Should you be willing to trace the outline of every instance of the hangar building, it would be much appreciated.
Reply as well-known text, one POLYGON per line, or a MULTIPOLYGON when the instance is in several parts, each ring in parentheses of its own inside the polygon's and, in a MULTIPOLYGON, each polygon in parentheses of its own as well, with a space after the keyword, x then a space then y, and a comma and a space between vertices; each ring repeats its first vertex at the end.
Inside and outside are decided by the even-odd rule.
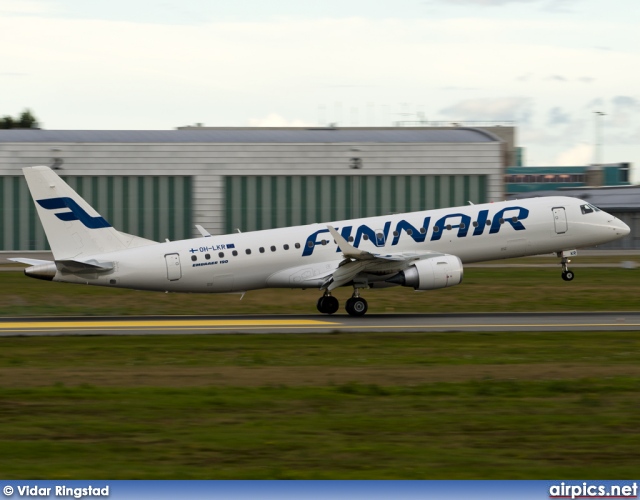
POLYGON ((50 165, 117 229, 158 241, 187 238, 197 235, 193 224, 200 224, 213 234, 254 230, 391 213, 500 200, 504 198, 503 187, 507 149, 505 142, 487 130, 461 127, 435 128, 201 128, 165 131, 84 131, 0 130, 0 250, 34 250, 49 249, 20 168, 37 165, 50 165))

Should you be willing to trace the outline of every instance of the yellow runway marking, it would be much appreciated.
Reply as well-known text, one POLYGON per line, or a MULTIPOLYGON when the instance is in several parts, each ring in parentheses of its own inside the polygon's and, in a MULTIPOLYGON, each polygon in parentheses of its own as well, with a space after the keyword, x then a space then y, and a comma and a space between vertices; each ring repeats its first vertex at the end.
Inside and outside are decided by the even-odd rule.
POLYGON ((214 328, 227 327, 284 327, 307 326, 324 326, 337 325, 337 323, 313 320, 290 320, 285 319, 281 320, 162 320, 140 321, 71 321, 49 322, 10 322, 0 323, 0 330, 28 330, 51 329, 117 329, 130 328, 134 329, 149 328, 160 328, 164 329, 181 328, 203 328, 210 327, 214 328))

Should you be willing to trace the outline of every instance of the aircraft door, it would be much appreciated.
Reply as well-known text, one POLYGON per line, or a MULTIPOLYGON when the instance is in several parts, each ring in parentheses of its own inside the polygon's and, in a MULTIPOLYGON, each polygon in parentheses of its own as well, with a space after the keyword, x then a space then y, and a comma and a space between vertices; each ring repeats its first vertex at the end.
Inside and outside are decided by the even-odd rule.
POLYGON ((566 212, 564 207, 556 207, 552 209, 554 220, 555 230, 556 234, 563 234, 567 232, 568 228, 566 212))
POLYGON ((175 281, 181 279, 181 267, 179 254, 175 253, 165 255, 166 264, 167 270, 167 277, 169 281, 175 281))

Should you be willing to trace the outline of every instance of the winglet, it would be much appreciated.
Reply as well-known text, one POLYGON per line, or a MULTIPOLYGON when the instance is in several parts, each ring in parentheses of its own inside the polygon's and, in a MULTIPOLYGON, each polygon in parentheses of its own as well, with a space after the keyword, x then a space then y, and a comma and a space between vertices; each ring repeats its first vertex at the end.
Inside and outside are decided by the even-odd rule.
POLYGON ((326 226, 340 248, 344 256, 357 259, 361 258, 370 253, 358 249, 349 244, 346 239, 341 236, 336 229, 329 225, 326 226))

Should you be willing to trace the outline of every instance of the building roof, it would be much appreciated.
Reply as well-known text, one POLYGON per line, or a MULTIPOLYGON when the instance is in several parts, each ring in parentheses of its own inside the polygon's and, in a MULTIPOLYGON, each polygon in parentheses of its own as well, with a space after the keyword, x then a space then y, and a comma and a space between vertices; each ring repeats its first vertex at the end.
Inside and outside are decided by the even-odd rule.
POLYGON ((484 130, 470 128, 454 127, 443 129, 376 128, 364 129, 315 128, 300 129, 287 128, 207 128, 203 127, 180 130, 104 130, 53 130, 19 129, 0 130, 0 143, 477 143, 500 142, 499 138, 484 130))
POLYGON ((528 193, 518 193, 510 197, 511 199, 516 198, 527 198, 549 196, 566 196, 575 197, 586 201, 606 211, 640 211, 640 186, 634 185, 630 186, 598 187, 563 188, 551 191, 540 191, 528 193))

